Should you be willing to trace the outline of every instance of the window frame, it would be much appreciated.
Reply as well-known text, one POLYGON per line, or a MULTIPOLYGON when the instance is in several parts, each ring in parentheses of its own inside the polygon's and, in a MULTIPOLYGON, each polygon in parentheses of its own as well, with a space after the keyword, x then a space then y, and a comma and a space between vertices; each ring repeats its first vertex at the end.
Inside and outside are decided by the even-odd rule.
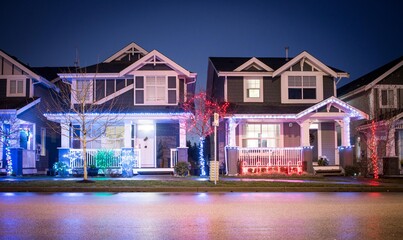
POLYGON ((257 140, 258 142, 257 147, 260 148, 278 148, 283 147, 283 136, 282 131, 283 131, 281 123, 266 123, 251 122, 243 124, 242 123, 241 138, 240 140, 242 147, 248 147, 248 141, 251 140, 257 140), (274 137, 264 137, 262 133, 263 126, 267 126, 268 125, 276 125, 278 129, 278 131, 274 133, 274 137), (259 132, 257 137, 248 137, 248 135, 247 131, 248 125, 252 125, 259 126, 259 132), (268 146, 268 144, 270 140, 274 140, 276 142, 276 146, 268 146), (262 146, 263 141, 266 141, 266 146, 262 146))
POLYGON ((263 102, 263 77, 245 77, 243 78, 244 96, 244 102, 263 102), (259 92, 259 96, 257 97, 249 97, 249 90, 258 90, 259 92), (250 85, 250 81, 259 81, 259 86, 258 88, 254 87, 249 87, 250 85))
POLYGON ((16 77, 14 78, 7 78, 7 89, 6 96, 9 97, 25 97, 26 95, 26 78, 16 77), (11 81, 16 81, 15 92, 16 93, 11 93, 11 81), (18 93, 18 82, 22 82, 22 92, 20 93, 18 93))
POLYGON ((302 104, 311 103, 316 103, 323 100, 323 78, 324 74, 323 72, 305 71, 290 71, 283 73, 281 76, 281 102, 284 103, 304 103, 302 104), (301 92, 303 92, 303 89, 316 89, 316 98, 308 99, 290 99, 289 93, 289 89, 291 88, 289 85, 289 78, 290 76, 301 77, 301 92), (315 77, 316 81, 315 84, 315 88, 307 86, 308 87, 303 87, 303 78, 306 77, 315 77))
POLYGON ((385 109, 386 108, 397 108, 397 90, 396 88, 382 87, 380 88, 378 88, 378 92, 379 108, 385 109), (387 95, 386 97, 387 99, 387 104, 385 105, 383 105, 382 101, 383 91, 386 91, 387 95), (388 102, 389 96, 389 92, 392 92, 393 94, 393 101, 392 103, 388 102))

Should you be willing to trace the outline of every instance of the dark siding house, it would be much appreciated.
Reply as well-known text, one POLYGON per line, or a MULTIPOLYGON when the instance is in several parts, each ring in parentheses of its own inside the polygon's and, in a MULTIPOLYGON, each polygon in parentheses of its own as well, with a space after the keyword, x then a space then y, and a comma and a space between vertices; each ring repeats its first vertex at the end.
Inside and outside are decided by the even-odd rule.
POLYGON ((41 75, 34 69, 24 64, 14 57, 0 50, 0 133, 2 141, 0 148, 0 172, 7 172, 19 175, 26 174, 43 174, 50 168, 53 162, 57 160, 57 151, 56 147, 60 142, 60 136, 50 129, 49 123, 42 115, 43 107, 49 96, 49 91, 57 91, 57 87, 41 75), (11 149, 12 170, 8 169, 7 148, 11 149), (4 141, 5 137, 8 137, 9 142, 4 141))
POLYGON ((218 146, 225 146, 225 151, 217 151, 218 158, 228 174, 239 174, 271 171, 300 172, 304 170, 310 172, 315 171, 313 167, 320 157, 326 157, 334 168, 339 169, 352 163, 351 145, 349 141, 349 131, 350 121, 367 118, 366 114, 335 97, 335 87, 337 79, 349 76, 346 72, 326 65, 305 51, 293 58, 239 57, 210 57, 208 65, 207 93, 214 99, 220 102, 228 102, 230 106, 229 114, 222 119, 218 133, 218 146))
MULTIPOLYGON (((399 160, 403 160, 403 57, 399 57, 339 88, 338 93, 339 98, 369 115, 369 121, 362 120, 355 122, 351 128, 351 141, 356 146, 355 153, 355 159, 359 162, 365 159, 370 159, 371 152, 369 149, 369 140, 372 136, 371 129, 372 122, 374 122, 375 134, 377 149, 376 154, 378 157, 377 163, 381 175, 383 172, 383 158, 396 158, 399 160)), ((395 169, 400 169, 399 161, 394 161, 395 169)), ((398 174, 398 172, 393 173, 398 174)))

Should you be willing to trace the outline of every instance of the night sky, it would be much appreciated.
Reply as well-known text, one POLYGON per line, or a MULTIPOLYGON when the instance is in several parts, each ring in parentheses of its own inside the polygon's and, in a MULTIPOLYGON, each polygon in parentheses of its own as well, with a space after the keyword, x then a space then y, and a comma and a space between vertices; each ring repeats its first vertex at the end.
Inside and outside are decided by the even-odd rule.
POLYGON ((135 1, 104 0, 92 1, 29 1, 12 0, 0 2, 0 48, 31 66, 70 66, 74 63, 77 49, 78 49, 81 66, 89 65, 105 59, 131 42, 135 42, 148 51, 156 49, 188 70, 198 73, 198 89, 205 89, 208 56, 269 57, 285 57, 285 46, 290 46, 290 58, 305 50, 326 64, 350 72, 350 79, 341 81, 342 85, 398 57, 403 55, 403 1, 377 0, 297 1, 222 1, 216 0, 188 1, 161 1, 157 0, 135 1))

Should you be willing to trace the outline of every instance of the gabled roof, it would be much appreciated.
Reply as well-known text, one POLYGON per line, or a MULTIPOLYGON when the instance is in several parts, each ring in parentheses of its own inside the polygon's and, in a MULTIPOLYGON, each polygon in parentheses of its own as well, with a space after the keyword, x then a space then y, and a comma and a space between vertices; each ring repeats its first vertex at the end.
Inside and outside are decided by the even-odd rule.
POLYGON ((19 97, 15 97, 13 98, 0 98, 0 112, 8 111, 9 110, 15 110, 17 115, 32 107, 40 102, 40 98, 31 98, 19 97))
POLYGON ((359 93, 363 91, 367 91, 380 81, 402 66, 403 62, 403 56, 400 57, 374 70, 341 87, 337 89, 338 96, 343 98, 359 93))
POLYGON ((104 59, 104 63, 108 63, 118 59, 118 58, 127 53, 127 54, 132 53, 140 53, 143 55, 147 55, 148 53, 147 51, 135 43, 133 42, 129 44, 128 45, 117 52, 110 57, 105 60, 104 59))
POLYGON ((333 76, 338 77, 348 77, 348 73, 333 67, 324 64, 305 51, 293 58, 267 57, 210 57, 209 60, 213 65, 217 72, 231 72, 239 70, 242 67, 246 67, 247 63, 254 63, 252 62, 263 64, 270 68, 273 73, 273 77, 285 71, 298 62, 304 59, 306 59, 317 68, 333 76))
POLYGON ((264 70, 268 71, 272 71, 274 70, 267 65, 255 57, 253 57, 247 61, 243 64, 238 67, 239 68, 234 69, 234 71, 242 71, 247 69, 248 67, 253 66, 257 66, 258 68, 262 68, 264 70))
POLYGON ((14 65, 15 65, 32 78, 50 88, 57 88, 56 86, 45 78, 40 75, 36 72, 30 67, 20 61, 16 58, 6 53, 5 51, 1 50, 0 51, 0 56, 2 57, 14 65))
POLYGON ((196 76, 196 74, 190 72, 179 65, 161 53, 156 50, 153 50, 145 56, 137 61, 133 63, 121 71, 120 71, 119 75, 122 76, 132 71, 137 70, 143 66, 150 63, 153 64, 161 64, 159 63, 165 64, 170 67, 177 72, 184 75, 188 77, 196 76))
MULTIPOLYGON (((368 115, 335 97, 330 97, 314 105, 309 106, 307 105, 273 105, 243 105, 231 106, 237 113, 229 117, 248 119, 287 119, 302 120, 311 114, 316 113, 318 109, 323 109, 325 106, 328 110, 334 107, 337 109, 341 110, 345 113, 351 118, 362 119, 368 119, 368 115)), ((330 115, 337 112, 329 112, 330 115)))
POLYGON ((334 77, 348 77, 348 74, 339 70, 339 71, 336 70, 327 66, 307 52, 305 51, 304 51, 298 55, 279 68, 273 72, 273 76, 276 76, 286 71, 292 66, 300 61, 309 61, 309 63, 313 65, 317 68, 330 75, 334 77))
MULTIPOLYGON (((226 72, 233 71, 251 59, 251 57, 210 57, 209 59, 214 66, 217 71, 222 72, 226 72)), ((276 70, 287 62, 286 58, 272 58, 254 57, 258 60, 271 68, 271 69, 276 70)))

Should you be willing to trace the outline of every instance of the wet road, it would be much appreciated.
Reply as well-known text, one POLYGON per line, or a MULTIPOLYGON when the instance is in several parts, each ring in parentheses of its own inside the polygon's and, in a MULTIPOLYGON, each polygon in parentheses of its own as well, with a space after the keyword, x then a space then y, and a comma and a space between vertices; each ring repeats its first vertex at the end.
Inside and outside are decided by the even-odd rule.
POLYGON ((403 193, 177 193, 60 193, 48 194, 26 193, 0 193, 0 239, 403 239, 403 193))

